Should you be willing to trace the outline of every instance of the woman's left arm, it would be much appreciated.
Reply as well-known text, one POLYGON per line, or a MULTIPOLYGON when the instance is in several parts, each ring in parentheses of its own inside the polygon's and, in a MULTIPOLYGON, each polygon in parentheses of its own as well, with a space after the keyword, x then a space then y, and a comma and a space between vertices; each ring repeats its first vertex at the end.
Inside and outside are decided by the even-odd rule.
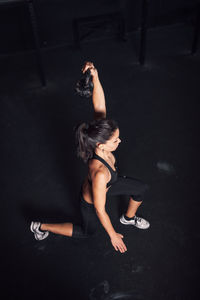
POLYGON ((106 182, 104 174, 100 172, 99 171, 93 179, 93 191, 94 205, 96 212, 97 215, 100 221, 104 228, 107 232, 110 237, 111 242, 116 251, 118 251, 118 250, 122 253, 126 251, 127 251, 126 245, 124 243, 122 239, 123 239, 123 235, 120 234, 116 232, 111 222, 110 218, 105 209, 106 197, 106 182))

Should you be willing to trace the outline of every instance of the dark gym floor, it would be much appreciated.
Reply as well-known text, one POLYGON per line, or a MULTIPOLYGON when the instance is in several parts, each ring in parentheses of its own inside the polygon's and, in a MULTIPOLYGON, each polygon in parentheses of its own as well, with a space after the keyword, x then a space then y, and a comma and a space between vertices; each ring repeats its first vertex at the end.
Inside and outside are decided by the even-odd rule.
POLYGON ((1 70, 1 122, 3 126, 1 160, 1 171, 3 191, 1 202, 3 206, 1 245, 3 261, 1 265, 3 281, 1 292, 5 299, 68 299, 94 300, 125 299, 197 299, 198 277, 198 243, 200 236, 198 228, 199 204, 199 179, 198 162, 199 156, 198 103, 200 95, 200 54, 190 55, 192 36, 192 28, 183 24, 149 30, 148 36, 146 66, 141 67, 138 63, 139 32, 130 33, 126 42, 109 39, 83 42, 81 50, 75 50, 71 45, 45 50, 43 54, 47 84, 45 88, 41 86, 33 53, 0 56, 1 70), (115 153, 121 173, 141 179, 151 185, 145 201, 137 213, 148 219, 152 225, 145 231, 130 227, 125 227, 119 223, 119 217, 126 207, 127 201, 126 197, 111 197, 107 199, 107 210, 117 231, 123 234, 128 250, 125 254, 116 252, 103 228, 98 238, 78 240, 52 234, 44 241, 36 241, 29 228, 31 220, 49 222, 78 221, 80 216, 78 198, 80 186, 87 170, 86 166, 76 157, 73 128, 78 122, 91 120, 93 116, 91 99, 82 99, 75 95, 74 86, 80 75, 80 68, 85 60, 93 61, 97 68, 106 96, 108 117, 118 120, 122 142, 115 153))

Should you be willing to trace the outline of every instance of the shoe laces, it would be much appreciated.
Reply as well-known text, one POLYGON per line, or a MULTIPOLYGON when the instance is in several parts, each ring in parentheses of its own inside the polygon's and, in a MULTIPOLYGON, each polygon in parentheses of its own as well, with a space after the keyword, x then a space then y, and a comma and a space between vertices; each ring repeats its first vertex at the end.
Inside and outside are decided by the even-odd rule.
POLYGON ((141 218, 136 216, 135 215, 134 219, 136 223, 140 223, 141 222, 141 218))

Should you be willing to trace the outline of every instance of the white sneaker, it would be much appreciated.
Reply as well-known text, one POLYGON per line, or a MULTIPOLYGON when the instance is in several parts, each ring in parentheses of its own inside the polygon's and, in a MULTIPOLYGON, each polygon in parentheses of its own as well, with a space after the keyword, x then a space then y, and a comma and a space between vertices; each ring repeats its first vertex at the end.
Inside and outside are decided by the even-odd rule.
POLYGON ((41 223, 39 222, 31 222, 30 229, 34 234, 36 240, 42 240, 48 237, 49 233, 48 231, 41 231, 40 228, 41 223))
POLYGON ((123 214, 121 218, 120 217, 120 222, 125 225, 132 225, 140 229, 148 229, 150 225, 150 223, 146 220, 142 218, 136 216, 132 219, 130 220, 126 220, 123 214))

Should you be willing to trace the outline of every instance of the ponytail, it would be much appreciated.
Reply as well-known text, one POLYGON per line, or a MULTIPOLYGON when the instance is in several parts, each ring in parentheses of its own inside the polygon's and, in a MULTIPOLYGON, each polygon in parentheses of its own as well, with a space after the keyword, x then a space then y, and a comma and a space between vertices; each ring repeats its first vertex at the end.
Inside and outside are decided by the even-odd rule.
POLYGON ((82 123, 76 127, 76 133, 75 133, 77 148, 77 156, 81 158, 82 158, 85 163, 93 156, 94 149, 96 145, 91 145, 91 141, 89 141, 88 131, 89 125, 86 123, 82 123))

